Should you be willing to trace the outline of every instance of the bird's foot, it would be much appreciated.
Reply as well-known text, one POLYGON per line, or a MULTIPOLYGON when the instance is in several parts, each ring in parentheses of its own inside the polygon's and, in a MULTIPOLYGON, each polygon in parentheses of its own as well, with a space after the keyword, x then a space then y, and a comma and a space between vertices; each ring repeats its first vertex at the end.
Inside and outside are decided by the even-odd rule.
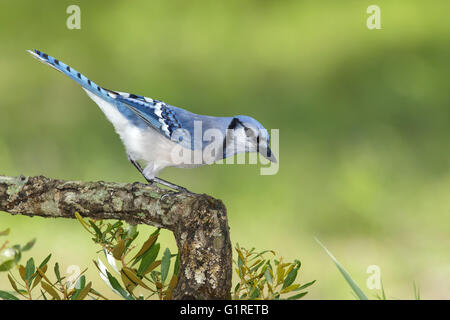
POLYGON ((175 189, 178 191, 176 192, 177 194, 182 193, 186 193, 188 194, 195 195, 197 194, 183 187, 178 188, 180 189, 175 189))
MULTIPOLYGON (((159 184, 170 188, 176 191, 175 194, 181 194, 185 193, 193 195, 196 193, 192 192, 186 188, 169 182, 165 180, 156 177, 152 179, 148 179, 146 180, 150 183, 148 184, 159 184)), ((167 196, 170 194, 164 194, 162 198, 165 196, 167 196)))
POLYGON ((171 195, 180 195, 185 194, 192 195, 196 195, 196 193, 192 192, 187 189, 183 187, 179 187, 181 188, 175 189, 175 192, 168 193, 164 193, 161 197, 160 200, 162 200, 166 197, 170 196, 171 195))
MULTIPOLYGON (((147 178, 147 176, 139 163, 136 161, 127 153, 128 160, 132 163, 135 167, 143 176, 147 181, 149 185, 153 186, 157 184, 160 184, 175 190, 177 194, 182 193, 186 193, 194 195, 196 194, 192 192, 185 188, 162 179, 156 177, 152 178, 147 178)), ((162 195, 165 196, 169 194, 167 194, 162 195)))

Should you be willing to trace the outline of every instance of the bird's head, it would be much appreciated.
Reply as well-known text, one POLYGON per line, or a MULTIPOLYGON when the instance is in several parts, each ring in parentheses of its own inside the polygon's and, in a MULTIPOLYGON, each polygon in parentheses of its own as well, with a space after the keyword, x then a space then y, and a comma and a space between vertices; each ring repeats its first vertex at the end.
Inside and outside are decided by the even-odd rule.
POLYGON ((270 137, 268 132, 258 121, 251 117, 242 115, 234 116, 227 129, 233 130, 236 146, 238 152, 258 152, 272 162, 276 163, 277 161, 271 150, 269 145, 270 141, 270 137))

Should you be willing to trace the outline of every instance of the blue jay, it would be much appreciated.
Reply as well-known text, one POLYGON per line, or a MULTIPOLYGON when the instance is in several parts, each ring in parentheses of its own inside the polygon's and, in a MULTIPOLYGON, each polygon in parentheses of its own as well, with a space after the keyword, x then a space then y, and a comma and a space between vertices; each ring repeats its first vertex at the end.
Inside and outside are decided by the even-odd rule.
POLYGON ((158 183, 179 191, 188 192, 187 189, 156 177, 166 167, 182 167, 186 168, 195 167, 209 163, 203 159, 201 153, 205 151, 212 142, 204 140, 202 135, 197 139, 192 139, 196 134, 195 130, 198 123, 202 131, 215 130, 216 134, 214 140, 218 147, 212 158, 213 162, 239 153, 252 152, 258 152, 268 159, 273 162, 277 161, 269 146, 270 137, 267 130, 257 121, 249 116, 217 117, 194 114, 184 109, 172 106, 160 101, 139 95, 110 90, 101 87, 74 69, 60 61, 38 50, 27 50, 33 57, 63 73, 82 86, 88 95, 100 108, 112 124, 119 135, 125 147, 128 159, 144 177, 150 183, 158 183), (185 161, 176 160, 174 155, 186 152, 185 161), (144 163, 143 168, 139 162, 144 163))

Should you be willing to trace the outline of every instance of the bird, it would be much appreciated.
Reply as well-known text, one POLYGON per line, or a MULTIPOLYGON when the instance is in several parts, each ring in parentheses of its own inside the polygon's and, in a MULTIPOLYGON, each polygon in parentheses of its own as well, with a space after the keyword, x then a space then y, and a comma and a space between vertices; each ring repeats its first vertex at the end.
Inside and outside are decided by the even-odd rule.
POLYGON ((196 114, 182 108, 173 106, 161 101, 140 95, 107 89, 98 85, 76 70, 59 60, 38 50, 25 50, 39 61, 61 72, 79 84, 86 93, 98 106, 112 124, 116 132, 120 137, 126 151, 127 158, 145 179, 150 184, 156 183, 170 188, 180 192, 191 192, 186 188, 157 177, 165 167, 192 168, 222 160, 239 153, 257 152, 275 164, 277 160, 270 148, 270 136, 267 130, 256 120, 250 116, 242 115, 223 117, 210 116, 196 114), (202 133, 211 132, 211 139, 204 139, 202 133), (200 127, 200 138, 196 138, 196 130, 200 127), (207 151, 210 155, 209 160, 202 155, 207 151))

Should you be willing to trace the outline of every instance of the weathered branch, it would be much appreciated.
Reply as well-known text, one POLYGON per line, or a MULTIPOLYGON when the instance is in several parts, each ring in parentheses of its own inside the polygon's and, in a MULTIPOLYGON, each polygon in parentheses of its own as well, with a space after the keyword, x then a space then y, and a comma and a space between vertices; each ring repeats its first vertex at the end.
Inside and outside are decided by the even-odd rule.
POLYGON ((74 212, 79 212, 82 216, 98 219, 114 219, 123 220, 133 224, 146 224, 171 230, 174 234, 180 254, 180 267, 179 280, 173 294, 174 299, 230 299, 232 260, 232 253, 226 209, 222 202, 207 195, 195 195, 184 193, 176 193, 160 188, 139 183, 128 184, 118 183, 66 181, 50 179, 42 176, 34 177, 14 177, 0 176, 0 211, 30 216, 75 218, 74 212))

